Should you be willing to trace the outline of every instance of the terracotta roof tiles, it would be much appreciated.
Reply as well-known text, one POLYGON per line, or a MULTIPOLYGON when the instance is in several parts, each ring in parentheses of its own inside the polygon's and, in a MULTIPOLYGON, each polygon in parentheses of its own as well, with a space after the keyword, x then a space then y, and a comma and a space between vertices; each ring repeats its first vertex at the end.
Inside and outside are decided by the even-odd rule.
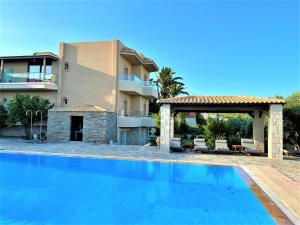
POLYGON ((58 107, 48 110, 51 112, 106 112, 106 110, 98 106, 92 105, 79 105, 81 106, 64 107, 58 107))
POLYGON ((163 99, 158 100, 158 103, 161 104, 165 103, 166 104, 285 104, 285 99, 267 98, 256 97, 244 96, 181 96, 183 97, 179 97, 163 99))

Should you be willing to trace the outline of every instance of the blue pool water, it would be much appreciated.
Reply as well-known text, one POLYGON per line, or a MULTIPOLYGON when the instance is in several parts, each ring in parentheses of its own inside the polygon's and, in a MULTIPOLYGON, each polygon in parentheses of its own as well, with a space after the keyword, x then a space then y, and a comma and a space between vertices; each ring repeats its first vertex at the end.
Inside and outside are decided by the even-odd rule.
POLYGON ((246 224, 276 224, 250 190, 246 184, 233 167, 228 167, 133 161, 77 158, 13 154, 0 154, 0 224, 28 225, 71 224, 126 224, 130 225, 141 224, 246 224))

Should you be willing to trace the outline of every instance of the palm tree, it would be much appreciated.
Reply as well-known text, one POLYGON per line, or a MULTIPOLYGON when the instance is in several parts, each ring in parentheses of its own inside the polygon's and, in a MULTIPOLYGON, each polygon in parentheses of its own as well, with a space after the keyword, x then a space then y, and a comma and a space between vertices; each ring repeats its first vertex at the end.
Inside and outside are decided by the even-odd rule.
POLYGON ((186 90, 185 92, 185 88, 186 88, 184 84, 180 82, 176 82, 172 84, 171 83, 170 89, 170 93, 171 97, 175 97, 181 94, 189 95, 189 94, 186 90))
POLYGON ((181 94, 188 94, 188 92, 184 91, 185 87, 185 85, 181 82, 182 78, 182 77, 175 76, 176 73, 169 67, 163 67, 160 71, 157 76, 157 78, 154 82, 158 87, 160 91, 159 92, 159 98, 166 98, 173 97, 177 96, 181 94))

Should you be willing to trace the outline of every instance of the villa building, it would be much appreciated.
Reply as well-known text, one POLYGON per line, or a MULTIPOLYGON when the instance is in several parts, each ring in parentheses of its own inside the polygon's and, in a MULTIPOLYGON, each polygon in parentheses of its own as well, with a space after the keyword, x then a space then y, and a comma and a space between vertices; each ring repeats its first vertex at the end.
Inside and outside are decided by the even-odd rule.
POLYGON ((125 46, 118 40, 111 41, 70 43, 60 43, 58 55, 48 52, 40 52, 26 56, 0 56, 1 64, 0 97, 3 102, 8 102, 17 93, 33 95, 37 95, 50 100, 56 106, 48 113, 47 136, 50 141, 81 141, 107 143, 111 140, 120 144, 145 144, 148 140, 148 128, 155 126, 152 118, 148 117, 149 111, 149 99, 158 97, 157 90, 149 80, 150 73, 159 69, 155 62, 134 50, 125 46))

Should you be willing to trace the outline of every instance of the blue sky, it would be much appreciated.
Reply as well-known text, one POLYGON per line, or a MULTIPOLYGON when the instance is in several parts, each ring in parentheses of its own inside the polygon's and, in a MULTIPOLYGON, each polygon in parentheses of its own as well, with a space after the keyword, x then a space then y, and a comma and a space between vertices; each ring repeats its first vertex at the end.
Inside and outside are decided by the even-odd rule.
POLYGON ((144 52, 146 56, 153 58, 159 66, 171 66, 184 80, 190 93, 196 95, 235 95, 268 96, 280 95, 287 96, 295 91, 300 90, 299 47, 299 1, 273 1, 269 0, 259 1, 221 1, 88 1, 0 1, 0 55, 12 55, 31 54, 37 51, 48 51, 57 52, 59 42, 89 41, 119 39, 127 46, 144 52))

